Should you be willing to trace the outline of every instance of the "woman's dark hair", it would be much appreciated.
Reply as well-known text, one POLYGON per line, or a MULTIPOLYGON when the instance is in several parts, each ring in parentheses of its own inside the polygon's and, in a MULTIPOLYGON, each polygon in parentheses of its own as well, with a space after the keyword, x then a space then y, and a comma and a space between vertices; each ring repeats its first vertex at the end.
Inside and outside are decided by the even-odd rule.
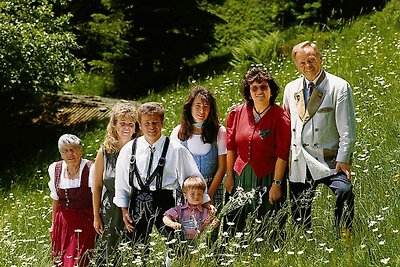
POLYGON ((281 90, 275 81, 272 75, 269 73, 263 68, 258 67, 254 67, 247 71, 242 82, 240 90, 245 100, 252 105, 254 105, 254 103, 250 96, 250 86, 253 82, 262 83, 263 81, 267 81, 271 91, 270 105, 274 104, 275 100, 281 90))
POLYGON ((194 99, 198 96, 203 100, 207 101, 209 105, 210 109, 208 116, 204 122, 202 126, 202 132, 201 137, 204 143, 214 143, 217 141, 217 137, 219 129, 219 121, 217 111, 216 101, 214 97, 208 89, 204 87, 200 86, 195 86, 191 91, 183 106, 183 112, 180 125, 180 129, 178 133, 178 137, 181 141, 185 141, 189 139, 193 134, 194 126, 193 127, 194 120, 191 111, 192 106, 194 99))

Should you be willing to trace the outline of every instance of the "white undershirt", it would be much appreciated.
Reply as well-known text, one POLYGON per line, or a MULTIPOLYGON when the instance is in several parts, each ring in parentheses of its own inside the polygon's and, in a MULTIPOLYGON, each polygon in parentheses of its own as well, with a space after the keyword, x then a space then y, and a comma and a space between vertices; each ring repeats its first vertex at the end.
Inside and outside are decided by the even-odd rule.
MULTIPOLYGON (((191 153, 195 155, 203 155, 207 154, 210 150, 212 145, 208 143, 204 143, 201 138, 201 135, 195 134, 193 134, 187 141, 188 148, 191 153)), ((217 139, 218 155, 223 155, 227 153, 226 142, 226 131, 225 127, 221 125, 218 132, 217 139)), ((179 142, 181 142, 178 137, 178 133, 180 129, 181 125, 177 125, 173 130, 170 135, 171 139, 176 140, 179 142)))

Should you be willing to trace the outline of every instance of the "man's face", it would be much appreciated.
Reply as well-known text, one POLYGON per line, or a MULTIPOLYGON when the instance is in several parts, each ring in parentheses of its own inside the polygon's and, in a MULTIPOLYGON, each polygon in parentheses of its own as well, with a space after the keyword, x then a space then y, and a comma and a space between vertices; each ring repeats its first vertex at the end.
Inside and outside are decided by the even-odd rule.
POLYGON ((163 127, 163 122, 160 116, 156 114, 152 115, 142 114, 144 115, 141 115, 140 125, 140 129, 141 129, 145 138, 148 142, 152 144, 156 142, 161 136, 161 131, 163 127))
POLYGON ((295 56, 295 64, 298 71, 305 76, 307 80, 311 81, 315 79, 315 78, 319 73, 322 68, 322 59, 320 55, 310 46, 306 46, 298 52, 295 56))

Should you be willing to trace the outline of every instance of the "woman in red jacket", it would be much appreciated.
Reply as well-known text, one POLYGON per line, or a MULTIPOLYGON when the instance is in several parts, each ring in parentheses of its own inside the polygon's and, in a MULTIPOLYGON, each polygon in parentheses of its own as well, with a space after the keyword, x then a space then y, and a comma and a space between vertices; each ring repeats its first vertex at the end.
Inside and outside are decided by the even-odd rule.
POLYGON ((234 193, 240 187, 246 192, 256 189, 255 199, 227 217, 228 224, 234 222, 234 231, 241 232, 245 229, 246 218, 256 210, 255 216, 260 220, 273 215, 280 209, 285 200, 285 182, 284 178, 288 160, 290 141, 290 123, 288 114, 274 102, 279 93, 279 87, 270 74, 261 68, 252 68, 245 75, 240 90, 246 102, 236 107, 229 112, 226 123, 227 137, 227 176, 225 182, 225 187, 229 195, 234 193))

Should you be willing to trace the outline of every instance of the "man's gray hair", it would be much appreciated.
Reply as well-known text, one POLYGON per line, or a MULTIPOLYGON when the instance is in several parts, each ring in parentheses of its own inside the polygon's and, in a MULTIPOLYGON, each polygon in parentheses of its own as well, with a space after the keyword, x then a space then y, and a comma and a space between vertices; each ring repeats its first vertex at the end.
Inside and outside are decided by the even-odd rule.
POLYGON ((321 54, 319 49, 316 44, 310 41, 304 41, 294 46, 292 50, 292 58, 295 63, 295 57, 297 53, 305 47, 309 46, 313 48, 318 56, 322 59, 322 54, 321 54))

